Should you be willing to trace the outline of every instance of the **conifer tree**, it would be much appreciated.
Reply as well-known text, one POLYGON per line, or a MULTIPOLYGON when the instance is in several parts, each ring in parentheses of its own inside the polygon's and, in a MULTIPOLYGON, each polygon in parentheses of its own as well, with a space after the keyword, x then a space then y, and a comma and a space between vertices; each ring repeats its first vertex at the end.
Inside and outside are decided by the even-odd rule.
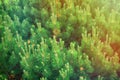
POLYGON ((5 80, 5 79, 14 80, 12 79, 18 80, 22 79, 29 80, 84 80, 119 80, 120 74, 120 61, 119 63, 120 55, 120 15, 120 0, 50 0, 0 0, 0 79, 5 80))

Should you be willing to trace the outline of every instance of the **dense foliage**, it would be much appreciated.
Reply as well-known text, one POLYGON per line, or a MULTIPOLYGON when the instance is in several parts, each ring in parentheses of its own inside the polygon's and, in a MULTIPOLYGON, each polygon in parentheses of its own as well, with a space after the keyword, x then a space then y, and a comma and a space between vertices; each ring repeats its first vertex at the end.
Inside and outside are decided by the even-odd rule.
POLYGON ((0 80, 58 80, 119 80, 120 78, 120 0, 0 0, 0 80))

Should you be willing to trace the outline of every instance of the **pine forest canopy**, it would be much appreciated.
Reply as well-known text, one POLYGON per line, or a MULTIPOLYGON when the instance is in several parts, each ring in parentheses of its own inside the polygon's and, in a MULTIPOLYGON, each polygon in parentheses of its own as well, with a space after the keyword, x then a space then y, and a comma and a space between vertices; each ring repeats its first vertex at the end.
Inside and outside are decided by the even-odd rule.
POLYGON ((120 78, 120 0, 0 0, 0 80, 119 80, 120 78))

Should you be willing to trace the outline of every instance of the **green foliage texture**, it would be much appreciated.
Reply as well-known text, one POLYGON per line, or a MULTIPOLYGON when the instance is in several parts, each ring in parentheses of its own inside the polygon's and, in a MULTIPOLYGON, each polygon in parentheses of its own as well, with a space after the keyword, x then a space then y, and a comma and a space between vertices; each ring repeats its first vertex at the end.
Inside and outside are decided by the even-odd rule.
POLYGON ((0 0, 0 80, 119 80, 120 78, 120 0, 0 0))

